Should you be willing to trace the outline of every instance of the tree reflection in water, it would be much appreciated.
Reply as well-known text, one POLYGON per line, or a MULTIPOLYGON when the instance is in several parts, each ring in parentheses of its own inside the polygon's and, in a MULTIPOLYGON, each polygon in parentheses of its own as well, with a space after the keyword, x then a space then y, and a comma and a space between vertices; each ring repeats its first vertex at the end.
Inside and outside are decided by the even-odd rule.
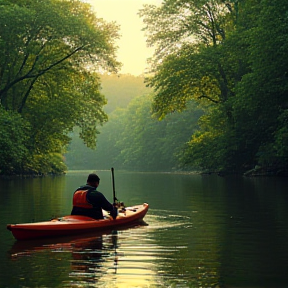
POLYGON ((109 270, 114 269, 113 273, 117 274, 118 258, 117 249, 118 231, 113 231, 108 235, 103 235, 88 240, 84 242, 75 242, 72 252, 71 270, 70 277, 74 278, 73 282, 74 286, 78 281, 78 284, 85 282, 86 284, 90 282, 96 283, 104 274, 106 274, 109 270), (105 260, 109 262, 109 265, 104 265, 105 260), (111 264, 113 259, 113 266, 111 264))
MULTIPOLYGON (((69 281, 63 281, 68 284, 76 287, 79 285, 95 283, 107 273, 117 274, 118 260, 119 253, 117 252, 118 244, 118 230, 111 230, 104 233, 98 233, 93 235, 79 236, 73 236, 49 239, 26 241, 16 241, 9 252, 10 257, 14 260, 29 256, 38 256, 43 261, 48 261, 55 258, 63 260, 67 258, 66 264, 70 262, 69 273, 69 281)), ((63 261, 59 268, 62 270, 63 261)))

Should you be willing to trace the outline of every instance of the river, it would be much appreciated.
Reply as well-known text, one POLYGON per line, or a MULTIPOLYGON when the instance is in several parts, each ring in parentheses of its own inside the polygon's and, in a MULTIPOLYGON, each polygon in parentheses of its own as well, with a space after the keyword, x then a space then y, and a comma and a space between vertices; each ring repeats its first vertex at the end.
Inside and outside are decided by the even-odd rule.
MULTIPOLYGON (((72 194, 75 189, 86 182, 89 171, 72 171, 62 176, 27 179, 0 179, 0 287, 14 288, 51 287, 138 287, 209 287, 218 288, 247 287, 251 288, 270 287, 288 287, 288 224, 288 178, 257 178, 206 176, 187 174, 121 172, 115 170, 116 197, 127 205, 134 205, 147 202, 150 206, 144 222, 134 227, 102 233, 33 241, 16 241, 5 224, 40 221, 69 214, 71 210, 72 194)), ((111 202, 112 198, 111 171, 96 171, 101 179, 99 189, 111 202)))

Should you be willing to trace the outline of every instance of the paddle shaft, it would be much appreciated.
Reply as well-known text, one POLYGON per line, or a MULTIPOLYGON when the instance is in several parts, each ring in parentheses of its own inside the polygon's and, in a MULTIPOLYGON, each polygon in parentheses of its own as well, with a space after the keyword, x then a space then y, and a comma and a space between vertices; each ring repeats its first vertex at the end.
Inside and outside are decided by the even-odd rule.
POLYGON ((113 192, 113 199, 114 203, 117 201, 115 189, 115 185, 114 174, 114 169, 112 166, 111 170, 112 174, 112 178, 113 192))

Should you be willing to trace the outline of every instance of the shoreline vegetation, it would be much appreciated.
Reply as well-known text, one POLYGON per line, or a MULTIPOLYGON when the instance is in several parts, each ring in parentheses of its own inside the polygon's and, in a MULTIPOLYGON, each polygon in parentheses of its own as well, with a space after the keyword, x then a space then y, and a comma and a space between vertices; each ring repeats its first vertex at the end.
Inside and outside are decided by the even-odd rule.
MULTIPOLYGON (((220 177, 238 176, 243 177, 288 177, 288 173, 287 170, 277 167, 267 167, 255 166, 255 168, 246 171, 242 173, 238 172, 238 173, 230 171, 211 171, 189 170, 182 170, 160 171, 146 171, 130 170, 122 169, 124 170, 119 169, 119 171, 138 173, 144 173, 167 174, 172 174, 195 175, 200 175, 205 176, 216 175, 220 177)), ((66 175, 68 173, 77 173, 77 171, 92 171, 88 169, 70 170, 69 169, 61 173, 49 173, 43 174, 45 173, 31 174, 0 174, 0 178, 4 179, 19 178, 31 178, 50 177, 54 177, 66 175)), ((99 171, 110 171, 107 169, 92 169, 99 171)))
POLYGON ((148 45, 155 48, 155 53, 148 62, 147 73, 137 76, 120 74, 121 63, 117 61, 117 39, 121 37, 118 24, 98 18, 91 6, 78 0, 73 1, 55 0, 30 1, 26 0, 0 0, 1 15, 0 20, 0 140, 0 174, 22 177, 42 177, 48 175, 62 175, 68 169, 93 169, 93 164, 105 168, 110 163, 119 170, 146 171, 169 171, 161 173, 198 173, 204 175, 216 174, 223 177, 231 175, 242 175, 246 177, 288 176, 288 56, 288 11, 287 0, 239 1, 205 1, 177 0, 163 1, 159 6, 144 5, 138 14, 142 21, 148 45))

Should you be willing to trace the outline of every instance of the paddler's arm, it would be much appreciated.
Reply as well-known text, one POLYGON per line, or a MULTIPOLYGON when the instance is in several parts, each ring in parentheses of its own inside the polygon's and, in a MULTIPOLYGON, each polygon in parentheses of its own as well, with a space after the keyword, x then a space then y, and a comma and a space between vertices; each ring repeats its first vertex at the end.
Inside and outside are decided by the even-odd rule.
POLYGON ((101 192, 97 191, 93 191, 88 197, 92 200, 91 203, 96 203, 101 206, 101 208, 105 210, 110 212, 110 215, 114 218, 112 219, 116 219, 117 215, 118 215, 118 211, 117 207, 113 207, 115 206, 111 204, 101 192))
POLYGON ((114 206, 113 205, 113 210, 110 211, 110 214, 114 220, 115 220, 118 214, 118 208, 114 206))

